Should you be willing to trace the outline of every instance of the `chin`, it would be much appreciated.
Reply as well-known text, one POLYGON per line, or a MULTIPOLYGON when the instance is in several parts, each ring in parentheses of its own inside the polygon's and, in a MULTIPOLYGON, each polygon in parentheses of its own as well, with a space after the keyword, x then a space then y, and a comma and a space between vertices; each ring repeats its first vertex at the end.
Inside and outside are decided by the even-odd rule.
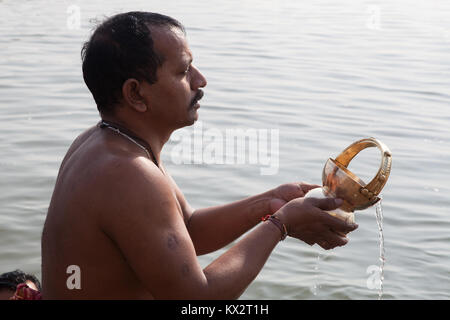
POLYGON ((198 115, 194 116, 196 117, 190 117, 184 121, 180 123, 177 125, 177 129, 194 125, 195 123, 198 119, 198 115))
POLYGON ((194 118, 196 119, 191 119, 191 121, 189 121, 189 123, 185 126, 190 126, 195 124, 195 123, 198 119, 198 117, 194 118))
POLYGON ((189 113, 189 117, 187 126, 193 125, 198 119, 199 118, 199 114, 198 114, 197 110, 194 109, 193 111, 194 111, 193 113, 189 113))

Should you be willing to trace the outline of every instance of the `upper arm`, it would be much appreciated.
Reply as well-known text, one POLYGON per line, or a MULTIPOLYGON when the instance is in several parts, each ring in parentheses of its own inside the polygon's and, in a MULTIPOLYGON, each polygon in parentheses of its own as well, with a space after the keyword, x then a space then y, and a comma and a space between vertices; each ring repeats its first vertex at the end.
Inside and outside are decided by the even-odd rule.
POLYGON ((205 291, 207 280, 197 260, 194 247, 178 208, 175 197, 167 180, 158 169, 147 163, 148 159, 138 158, 123 164, 118 164, 114 170, 107 188, 111 189, 110 202, 101 219, 102 229, 115 243, 137 277, 155 298, 165 299, 176 298, 193 298, 205 291))
POLYGON ((194 210, 187 201, 184 195, 173 178, 172 179, 171 175, 166 172, 165 167, 161 164, 165 174, 169 178, 174 189, 177 200, 181 208, 184 219, 186 226, 188 222, 194 211, 194 210))
POLYGON ((183 216, 186 226, 188 222, 194 211, 194 210, 189 204, 185 198, 184 195, 170 175, 169 175, 174 187, 176 196, 179 204, 182 210, 182 211, 183 216))

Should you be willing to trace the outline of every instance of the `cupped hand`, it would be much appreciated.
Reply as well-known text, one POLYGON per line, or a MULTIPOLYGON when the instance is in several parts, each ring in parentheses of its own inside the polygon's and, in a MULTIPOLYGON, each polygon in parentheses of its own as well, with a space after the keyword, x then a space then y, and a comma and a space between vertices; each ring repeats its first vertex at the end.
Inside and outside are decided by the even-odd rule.
POLYGON ((338 208, 342 204, 342 200, 330 198, 321 199, 315 198, 298 198, 288 202, 279 210, 275 214, 286 226, 288 231, 288 235, 303 241, 310 245, 317 244, 326 250, 345 245, 348 241, 347 237, 341 235, 346 234, 356 229, 359 225, 352 223, 348 223, 325 212, 338 208))
POLYGON ((298 198, 303 197, 312 189, 317 188, 322 186, 319 185, 306 183, 304 182, 298 182, 296 183, 288 183, 281 185, 276 188, 272 190, 272 198, 270 201, 270 210, 272 214, 279 210, 283 206, 288 202, 294 199, 298 198))

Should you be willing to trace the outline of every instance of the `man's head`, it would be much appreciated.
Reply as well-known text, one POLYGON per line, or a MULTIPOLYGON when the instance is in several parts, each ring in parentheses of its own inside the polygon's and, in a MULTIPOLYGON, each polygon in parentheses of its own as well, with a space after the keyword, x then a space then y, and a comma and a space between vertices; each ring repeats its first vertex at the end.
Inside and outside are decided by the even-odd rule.
POLYGON ((114 115, 119 106, 127 105, 137 112, 144 112, 149 111, 156 115, 161 115, 163 103, 168 112, 183 98, 178 90, 188 91, 186 87, 180 88, 180 81, 184 81, 189 87, 189 93, 185 92, 189 97, 188 106, 203 95, 199 88, 206 85, 206 79, 191 65, 192 55, 187 45, 184 28, 177 20, 161 14, 145 12, 128 12, 111 17, 99 25, 82 49, 83 71, 83 77, 95 100, 99 111, 103 115, 114 115), (177 72, 180 77, 179 81, 173 77, 168 80, 169 72, 177 72), (190 79, 181 79, 183 71, 190 79))
POLYGON ((20 270, 15 270, 13 271, 4 273, 0 275, 0 300, 8 299, 14 295, 17 286, 22 283, 26 283, 30 288, 41 292, 41 286, 39 280, 33 275, 27 274, 20 270))

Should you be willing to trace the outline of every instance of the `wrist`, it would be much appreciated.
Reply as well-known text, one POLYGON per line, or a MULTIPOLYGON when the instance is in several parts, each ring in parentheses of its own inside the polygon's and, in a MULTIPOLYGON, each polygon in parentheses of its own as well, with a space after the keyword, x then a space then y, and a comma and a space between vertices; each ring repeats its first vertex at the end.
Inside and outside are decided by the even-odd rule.
POLYGON ((286 201, 280 197, 278 193, 276 188, 269 191, 268 194, 269 201, 268 202, 268 207, 267 212, 271 214, 273 214, 279 210, 279 209, 285 205, 287 201, 286 201))
POLYGON ((287 234, 289 235, 289 225, 283 210, 281 209, 272 215, 272 216, 277 219, 285 226, 287 234))
POLYGON ((242 206, 246 210, 240 210, 244 212, 243 213, 246 225, 247 223, 249 228, 254 226, 261 221, 261 218, 268 214, 274 213, 271 210, 272 193, 270 189, 269 191, 256 195, 252 196, 241 201, 242 206))
POLYGON ((272 206, 273 200, 277 199, 276 198, 274 194, 274 190, 273 189, 260 194, 258 197, 261 202, 261 205, 259 213, 259 217, 263 217, 268 214, 273 214, 274 212, 272 206))
POLYGON ((273 225, 280 231, 281 235, 280 237, 280 241, 282 241, 287 237, 288 233, 286 225, 283 223, 282 223, 280 219, 274 215, 266 215, 266 216, 262 218, 262 221, 270 223, 273 225))

